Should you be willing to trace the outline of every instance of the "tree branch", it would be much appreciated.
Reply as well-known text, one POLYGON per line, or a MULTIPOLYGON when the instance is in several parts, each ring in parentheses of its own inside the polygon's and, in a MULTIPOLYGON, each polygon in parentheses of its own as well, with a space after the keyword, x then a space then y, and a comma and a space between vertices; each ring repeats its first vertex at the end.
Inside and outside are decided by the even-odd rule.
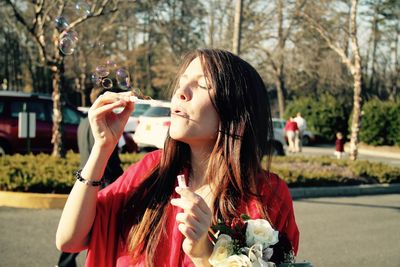
POLYGON ((71 23, 70 24, 65 30, 66 31, 67 31, 75 27, 89 19, 97 17, 104 15, 110 14, 115 12, 118 11, 118 1, 116 2, 114 8, 109 11, 110 12, 105 13, 104 10, 108 3, 112 1, 110 0, 104 0, 98 9, 93 13, 89 15, 85 15, 81 17, 80 17, 71 23))
POLYGON ((353 68, 353 64, 351 60, 347 57, 345 51, 339 47, 334 44, 327 30, 320 24, 311 17, 311 16, 304 12, 301 12, 301 16, 306 19, 310 26, 315 29, 326 42, 329 47, 339 55, 344 63, 348 66, 350 70, 353 68))

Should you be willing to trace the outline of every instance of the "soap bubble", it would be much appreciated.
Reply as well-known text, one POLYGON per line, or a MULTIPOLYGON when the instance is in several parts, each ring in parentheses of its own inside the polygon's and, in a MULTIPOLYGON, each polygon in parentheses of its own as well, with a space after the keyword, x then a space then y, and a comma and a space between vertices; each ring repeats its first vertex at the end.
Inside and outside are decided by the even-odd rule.
POLYGON ((76 42, 72 40, 72 39, 68 37, 64 37, 63 39, 62 37, 59 43, 59 48, 62 53, 66 55, 71 55, 74 51, 76 46, 76 42))
POLYGON ((116 79, 118 84, 122 89, 126 89, 130 87, 130 79, 129 74, 127 70, 123 68, 121 68, 117 70, 116 75, 116 79))
POLYGON ((77 1, 75 5, 76 10, 77 10, 79 15, 85 16, 89 16, 91 13, 90 6, 84 1, 77 1))
POLYGON ((109 70, 111 70, 117 68, 117 64, 113 61, 111 60, 107 60, 105 65, 106 65, 109 70))
POLYGON ((65 37, 69 38, 74 41, 76 41, 74 42, 78 41, 78 36, 77 32, 73 30, 70 30, 64 34, 63 37, 65 37))
POLYGON ((55 18, 55 25, 58 31, 60 32, 66 29, 69 25, 69 24, 65 17, 61 16, 59 16, 55 18))
POLYGON ((106 65, 98 65, 96 68, 96 74, 100 77, 106 77, 110 72, 106 65))
POLYGON ((95 73, 94 72, 91 76, 91 82, 92 80, 93 84, 98 85, 100 85, 101 81, 101 77, 100 77, 95 73))
POLYGON ((109 78, 106 78, 102 79, 101 83, 103 87, 103 88, 108 89, 112 88, 113 84, 112 80, 109 78))

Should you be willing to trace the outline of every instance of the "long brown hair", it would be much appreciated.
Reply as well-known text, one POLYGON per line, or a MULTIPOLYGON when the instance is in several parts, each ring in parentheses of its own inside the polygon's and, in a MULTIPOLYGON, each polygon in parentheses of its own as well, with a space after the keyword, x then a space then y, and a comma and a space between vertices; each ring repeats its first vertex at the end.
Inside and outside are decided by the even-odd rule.
MULTIPOLYGON (((225 220, 240 215, 236 209, 240 200, 246 200, 252 196, 257 196, 256 177, 261 170, 261 161, 264 155, 268 154, 268 170, 270 159, 270 143, 273 133, 268 94, 262 79, 254 68, 247 62, 227 51, 212 49, 194 50, 185 57, 178 73, 177 80, 193 59, 199 57, 210 87, 210 96, 220 118, 219 134, 210 158, 209 167, 206 173, 207 180, 210 184, 217 177, 221 184, 213 192, 216 197, 213 204, 213 223, 219 218, 225 220)), ((143 254, 147 260, 146 264, 151 266, 155 250, 161 237, 166 234, 163 227, 166 219, 164 215, 174 189, 176 176, 182 171, 182 166, 190 167, 190 149, 187 144, 171 139, 168 135, 159 165, 149 172, 148 176, 144 181, 135 191, 123 210, 122 217, 124 228, 123 234, 128 234, 127 245, 134 261, 141 259, 143 254)))

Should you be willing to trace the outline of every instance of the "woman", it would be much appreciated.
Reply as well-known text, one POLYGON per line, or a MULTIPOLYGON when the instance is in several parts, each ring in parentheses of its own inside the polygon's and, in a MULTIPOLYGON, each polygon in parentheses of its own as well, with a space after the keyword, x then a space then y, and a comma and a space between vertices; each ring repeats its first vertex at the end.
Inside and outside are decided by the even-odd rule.
POLYGON ((135 107, 128 95, 109 93, 96 100, 88 112, 96 142, 88 161, 78 176, 64 209, 57 232, 57 248, 73 252, 89 248, 85 266, 209 266, 208 259, 214 247, 208 237, 208 230, 218 219, 231 220, 245 213, 254 218, 267 218, 277 230, 286 235, 296 253, 299 235, 295 221, 291 198, 287 186, 277 176, 261 169, 262 155, 270 154, 269 141, 273 133, 267 92, 262 80, 254 68, 238 57, 228 52, 219 50, 197 50, 186 56, 178 74, 171 102, 171 125, 164 149, 147 154, 140 162, 129 167, 118 180, 97 194, 97 188, 91 184, 97 185, 107 160, 123 130, 125 123, 135 107), (176 176, 185 173, 187 188, 178 187, 176 176), (111 111, 117 107, 124 107, 123 113, 115 114, 111 111))

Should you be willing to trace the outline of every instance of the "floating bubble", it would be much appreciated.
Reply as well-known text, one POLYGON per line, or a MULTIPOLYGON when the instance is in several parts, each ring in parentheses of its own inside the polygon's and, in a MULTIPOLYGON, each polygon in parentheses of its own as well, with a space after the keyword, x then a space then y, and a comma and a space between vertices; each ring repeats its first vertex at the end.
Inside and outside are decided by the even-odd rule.
POLYGON ((100 77, 106 77, 110 72, 106 65, 98 65, 96 68, 96 74, 100 77))
POLYGON ((65 38, 61 38, 59 45, 59 48, 62 53, 66 55, 71 55, 74 51, 76 46, 76 42, 67 37, 63 37, 65 38))
POLYGON ((118 84, 121 88, 126 89, 130 87, 130 80, 129 73, 126 69, 122 68, 121 68, 117 70, 116 75, 116 79, 118 84))
POLYGON ((59 16, 55 18, 55 25, 58 31, 60 32, 66 29, 69 25, 69 24, 65 17, 61 16, 59 16))
POLYGON ((83 16, 87 16, 91 14, 90 6, 84 1, 77 1, 75 5, 75 7, 79 14, 83 16))
POLYGON ((109 68, 107 69, 113 69, 117 68, 117 64, 113 61, 111 60, 107 60, 105 65, 109 68))
POLYGON ((72 40, 76 42, 77 40, 78 42, 78 33, 76 31, 72 30, 71 30, 67 32, 62 36, 65 37, 70 38, 72 40))
POLYGON ((102 79, 101 83, 103 87, 103 88, 108 89, 112 88, 113 84, 112 80, 109 78, 106 78, 102 79))
POLYGON ((93 84, 98 85, 100 85, 100 84, 102 80, 101 81, 101 77, 100 77, 95 73, 94 72, 91 76, 91 82, 92 80, 93 84))

